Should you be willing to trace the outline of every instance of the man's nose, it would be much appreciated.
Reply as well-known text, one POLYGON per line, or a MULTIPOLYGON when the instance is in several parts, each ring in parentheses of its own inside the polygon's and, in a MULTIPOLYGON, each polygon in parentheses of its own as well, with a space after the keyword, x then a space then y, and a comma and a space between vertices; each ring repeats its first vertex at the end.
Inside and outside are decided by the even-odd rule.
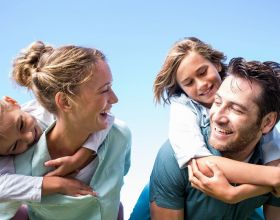
POLYGON ((215 108, 215 110, 213 114, 213 121, 217 123, 223 123, 223 124, 228 122, 227 111, 227 110, 226 106, 221 105, 221 106, 215 108))

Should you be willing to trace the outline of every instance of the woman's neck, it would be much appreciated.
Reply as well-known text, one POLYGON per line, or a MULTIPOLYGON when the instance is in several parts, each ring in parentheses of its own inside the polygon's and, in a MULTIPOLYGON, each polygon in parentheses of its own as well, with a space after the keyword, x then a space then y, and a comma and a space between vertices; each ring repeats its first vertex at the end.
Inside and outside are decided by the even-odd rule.
POLYGON ((56 124, 52 130, 47 134, 47 140, 48 148, 50 155, 53 159, 65 156, 70 156, 74 154, 82 145, 85 142, 89 135, 88 133, 84 132, 71 123, 71 125, 62 121, 57 120, 56 124))

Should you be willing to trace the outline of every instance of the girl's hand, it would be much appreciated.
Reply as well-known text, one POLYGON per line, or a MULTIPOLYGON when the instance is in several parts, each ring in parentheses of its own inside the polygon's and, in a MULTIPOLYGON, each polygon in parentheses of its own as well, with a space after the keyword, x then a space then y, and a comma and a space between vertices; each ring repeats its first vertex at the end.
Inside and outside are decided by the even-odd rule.
POLYGON ((56 177, 43 177, 42 190, 42 194, 44 195, 48 195, 56 193, 60 193, 65 195, 74 196, 88 195, 97 196, 97 193, 89 186, 78 180, 70 178, 56 177))
POLYGON ((63 157, 47 161, 44 165, 48 167, 55 167, 56 169, 52 171, 45 175, 46 176, 65 176, 79 171, 74 169, 76 168, 75 164, 75 161, 73 160, 73 156, 66 156, 64 157, 63 157))
POLYGON ((189 180, 191 183, 192 187, 193 187, 201 191, 206 194, 215 198, 223 201, 227 203, 234 203, 238 202, 235 198, 235 194, 234 187, 228 181, 222 172, 217 166, 217 165, 211 162, 206 162, 206 166, 213 172, 213 177, 209 177, 205 176, 202 172, 201 173, 198 167, 195 159, 192 160, 192 165, 188 165, 188 168, 189 180))
POLYGON ((53 171, 49 172, 46 176, 64 176, 72 174, 78 173, 80 169, 81 169, 87 164, 94 158, 96 157, 96 153, 86 148, 82 147, 73 155, 71 156, 66 156, 55 159, 45 162, 45 166, 57 168, 53 171))

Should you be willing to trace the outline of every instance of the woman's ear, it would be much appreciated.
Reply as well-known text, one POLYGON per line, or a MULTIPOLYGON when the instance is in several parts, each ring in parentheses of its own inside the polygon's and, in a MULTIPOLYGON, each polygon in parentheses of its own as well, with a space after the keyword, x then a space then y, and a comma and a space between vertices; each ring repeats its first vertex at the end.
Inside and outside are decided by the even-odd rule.
POLYGON ((271 112, 269 113, 263 117, 261 125, 261 129, 263 134, 265 134, 271 131, 274 126, 276 122, 277 117, 277 113, 275 112, 271 112))
POLYGON ((4 101, 14 106, 16 106, 20 108, 20 106, 17 102, 17 101, 12 98, 8 96, 4 96, 3 98, 3 102, 4 101))
POLYGON ((56 92, 55 98, 55 102, 57 106, 58 109, 64 112, 68 112, 71 111, 72 107, 71 102, 66 94, 62 92, 58 92, 57 94, 56 92))

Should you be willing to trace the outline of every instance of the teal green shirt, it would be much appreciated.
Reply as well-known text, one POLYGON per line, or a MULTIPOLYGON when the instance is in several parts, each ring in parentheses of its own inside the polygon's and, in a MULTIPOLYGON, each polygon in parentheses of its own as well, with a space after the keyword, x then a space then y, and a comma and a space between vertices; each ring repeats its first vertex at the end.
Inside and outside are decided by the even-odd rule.
MULTIPOLYGON (((193 188, 188 180, 188 176, 187 169, 180 169, 174 155, 174 152, 168 140, 161 148, 157 156, 150 179, 150 200, 151 202, 155 201, 158 206, 165 208, 177 210, 181 209, 185 209, 185 219, 198 220, 238 220, 244 220, 249 218, 256 208, 266 204, 276 206, 280 206, 280 199, 275 198, 271 193, 265 194, 260 196, 245 200, 236 204, 227 204, 208 196, 202 192, 193 188)), ((256 164, 262 164, 262 152, 260 146, 258 145, 249 162, 256 164)))
MULTIPOLYGON (((29 216, 31 220, 75 220, 79 219, 84 220, 116 220, 117 218, 120 200, 120 193, 123 182, 123 176, 127 173, 130 166, 130 155, 131 135, 129 129, 121 122, 116 119, 115 123, 97 152, 99 162, 96 170, 90 181, 90 186, 98 193, 98 197, 88 196, 72 197, 59 194, 48 196, 43 196, 41 203, 28 202, 29 216)), ((44 162, 50 159, 46 142, 46 135, 50 129, 48 129, 41 137, 38 143, 24 153, 16 157, 15 161, 16 173, 26 175, 37 176, 41 176, 50 171, 44 166, 44 162)), ((1 219, 8 219, 12 216, 13 210, 17 207, 15 203, 0 204, 1 219)))

